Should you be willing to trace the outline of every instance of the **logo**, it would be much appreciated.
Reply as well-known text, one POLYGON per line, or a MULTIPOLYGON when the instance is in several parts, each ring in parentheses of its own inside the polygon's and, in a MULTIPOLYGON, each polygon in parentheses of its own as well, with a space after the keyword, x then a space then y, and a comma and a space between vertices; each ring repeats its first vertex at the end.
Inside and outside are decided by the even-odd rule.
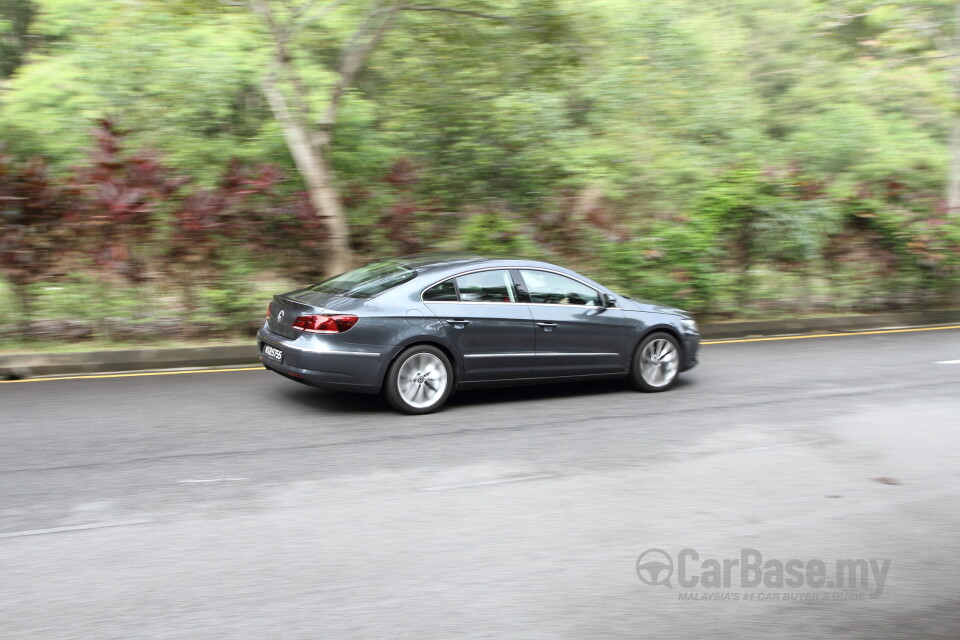
POLYGON ((660 549, 653 548, 645 551, 638 557, 636 564, 636 573, 641 581, 651 586, 663 585, 672 588, 670 581, 674 568, 673 561, 669 554, 660 549))
POLYGON ((280 322, 283 320, 284 315, 284 311, 282 309, 277 315, 277 321, 280 322))
POLYGON ((660 548, 651 548, 644 551, 636 560, 636 574, 645 585, 674 588, 672 580, 677 584, 679 599, 704 600, 808 601, 877 599, 882 595, 890 567, 891 559, 877 558, 765 558, 758 549, 742 548, 737 556, 724 558, 703 557, 696 549, 684 548, 673 556, 660 548))

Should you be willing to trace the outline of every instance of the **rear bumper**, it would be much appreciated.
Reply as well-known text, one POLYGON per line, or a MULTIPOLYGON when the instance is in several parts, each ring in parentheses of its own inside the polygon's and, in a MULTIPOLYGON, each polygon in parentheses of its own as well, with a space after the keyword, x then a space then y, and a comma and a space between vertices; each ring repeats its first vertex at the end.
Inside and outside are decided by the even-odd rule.
POLYGON ((257 333, 259 358, 264 367, 294 380, 323 389, 377 394, 380 390, 384 372, 391 355, 389 347, 343 343, 322 335, 306 334, 295 339, 289 339, 274 333, 265 327, 257 333), (282 360, 278 361, 263 354, 265 344, 282 351, 282 360))

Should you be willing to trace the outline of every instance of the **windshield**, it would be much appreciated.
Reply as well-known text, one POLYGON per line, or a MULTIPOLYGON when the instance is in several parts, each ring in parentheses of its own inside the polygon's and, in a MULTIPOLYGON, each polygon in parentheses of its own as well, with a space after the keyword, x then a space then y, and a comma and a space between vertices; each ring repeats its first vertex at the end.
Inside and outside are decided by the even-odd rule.
POLYGON ((400 284, 408 281, 416 276, 417 272, 404 265, 390 261, 381 261, 372 263, 339 275, 308 288, 312 292, 341 295, 360 298, 369 298, 400 284))

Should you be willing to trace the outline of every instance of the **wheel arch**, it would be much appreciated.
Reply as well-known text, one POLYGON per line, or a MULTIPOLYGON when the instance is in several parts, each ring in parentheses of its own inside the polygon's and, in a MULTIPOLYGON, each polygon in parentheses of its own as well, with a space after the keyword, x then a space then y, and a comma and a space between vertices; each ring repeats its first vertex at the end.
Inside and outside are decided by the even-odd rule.
POLYGON ((387 373, 392 365, 399 356, 411 348, 424 345, 434 347, 442 351, 452 365, 452 369, 453 379, 452 383, 455 388, 461 376, 461 363, 455 351, 441 341, 424 336, 411 339, 411 340, 400 345, 396 351, 387 361, 380 376, 380 387, 382 392, 384 388, 387 373))
MULTIPOLYGON (((679 331, 674 327, 668 324, 657 324, 646 328, 640 335, 634 344, 631 353, 635 353, 640 344, 650 335, 654 333, 666 333, 670 335, 674 338, 680 351, 682 357, 686 357, 685 347, 683 338, 679 331)), ((631 367, 633 361, 631 356, 631 367)))

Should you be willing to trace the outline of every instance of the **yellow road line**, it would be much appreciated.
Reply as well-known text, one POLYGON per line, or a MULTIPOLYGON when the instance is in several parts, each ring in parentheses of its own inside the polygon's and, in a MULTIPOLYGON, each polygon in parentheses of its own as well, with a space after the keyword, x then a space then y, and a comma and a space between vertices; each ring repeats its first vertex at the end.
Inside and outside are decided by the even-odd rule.
MULTIPOLYGON (((808 339, 914 332, 948 330, 960 329, 960 325, 862 331, 853 331, 846 333, 832 333, 736 339, 724 340, 703 341, 700 345, 712 345, 757 342, 808 339)), ((61 380, 96 379, 178 375, 184 374, 259 371, 263 371, 264 367, 245 367, 243 368, 215 369, 205 369, 178 371, 165 371, 155 372, 77 375, 31 378, 19 380, 0 380, 0 384, 9 384, 61 380)))
POLYGON ((0 381, 0 384, 4 384, 62 380, 95 379, 158 376, 162 376, 186 374, 231 372, 252 371, 263 371, 264 367, 250 367, 246 368, 214 369, 191 370, 131 373, 76 375, 34 378, 0 381))
POLYGON ((862 331, 854 331, 842 333, 835 333, 815 334, 788 336, 766 337, 708 341, 701 342, 702 345, 709 345, 739 343, 773 341, 806 339, 881 334, 914 332, 946 330, 960 329, 960 325, 927 327, 862 331))

